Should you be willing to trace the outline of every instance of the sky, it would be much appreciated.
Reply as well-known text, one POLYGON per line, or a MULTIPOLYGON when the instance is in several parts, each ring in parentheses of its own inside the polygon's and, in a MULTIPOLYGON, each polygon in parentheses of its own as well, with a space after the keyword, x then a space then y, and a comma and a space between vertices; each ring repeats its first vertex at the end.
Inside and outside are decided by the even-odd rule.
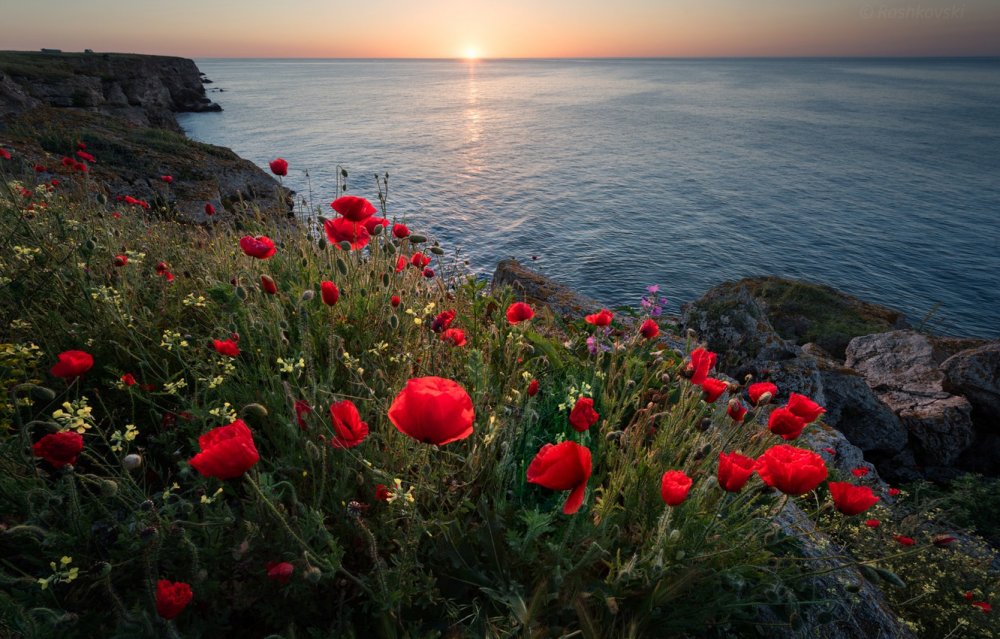
POLYGON ((165 54, 199 58, 222 57, 608 57, 871 56, 1000 56, 1000 0, 599 0, 85 0, 0 0, 0 49, 33 50, 47 48, 165 54))

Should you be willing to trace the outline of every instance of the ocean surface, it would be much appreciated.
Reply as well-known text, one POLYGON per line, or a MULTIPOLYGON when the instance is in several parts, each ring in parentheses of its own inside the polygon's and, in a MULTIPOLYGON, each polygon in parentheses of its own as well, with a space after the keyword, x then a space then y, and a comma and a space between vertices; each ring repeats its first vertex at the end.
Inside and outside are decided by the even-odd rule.
POLYGON ((904 311, 912 322, 948 334, 988 337, 1000 336, 1000 60, 907 59, 406 61, 205 59, 196 62, 211 80, 209 96, 225 108, 222 113, 182 114, 179 121, 193 139, 229 147, 266 168, 268 160, 283 156, 292 166, 284 183, 329 214, 339 165, 349 170, 348 193, 377 199, 373 174, 389 172, 388 214, 460 251, 475 272, 489 275, 499 259, 512 256, 610 305, 636 305, 649 284, 660 284, 672 313, 719 282, 763 273, 813 280, 904 311))

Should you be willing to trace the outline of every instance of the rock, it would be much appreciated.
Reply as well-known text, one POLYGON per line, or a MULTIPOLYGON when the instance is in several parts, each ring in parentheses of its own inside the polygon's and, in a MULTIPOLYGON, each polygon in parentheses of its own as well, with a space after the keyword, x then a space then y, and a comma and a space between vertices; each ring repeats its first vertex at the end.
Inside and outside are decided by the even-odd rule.
POLYGON ((944 388, 952 393, 964 396, 972 404, 974 412, 973 417, 980 429, 1000 432, 1000 339, 978 347, 961 351, 950 357, 941 364, 940 368, 944 375, 944 388))
POLYGON ((548 306, 554 313, 562 316, 579 318, 600 308, 601 304, 597 300, 581 295, 574 290, 522 265, 516 259, 506 259, 499 262, 493 276, 493 286, 510 285, 514 290, 517 298, 531 304, 548 306))
POLYGON ((909 434, 917 462, 926 466, 951 466, 973 441, 972 407, 964 397, 954 396, 944 389, 945 376, 938 365, 961 345, 958 340, 933 338, 913 331, 894 331, 855 338, 846 349, 847 365, 862 375, 884 404, 898 416, 909 434))

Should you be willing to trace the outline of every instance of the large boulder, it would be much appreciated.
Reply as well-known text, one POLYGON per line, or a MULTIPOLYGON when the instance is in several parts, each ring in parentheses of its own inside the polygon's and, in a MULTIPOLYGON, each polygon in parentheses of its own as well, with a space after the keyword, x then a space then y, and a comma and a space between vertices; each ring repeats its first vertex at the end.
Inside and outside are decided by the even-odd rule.
POLYGON ((979 428, 1000 433, 1000 339, 977 347, 961 351, 944 361, 940 368, 944 376, 944 388, 953 393, 966 397, 973 406, 975 419, 979 428))

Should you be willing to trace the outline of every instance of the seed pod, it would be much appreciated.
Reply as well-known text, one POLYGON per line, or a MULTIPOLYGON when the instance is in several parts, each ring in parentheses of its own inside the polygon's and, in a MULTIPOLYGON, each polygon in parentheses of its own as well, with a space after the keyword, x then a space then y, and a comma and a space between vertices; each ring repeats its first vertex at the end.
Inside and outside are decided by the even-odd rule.
POLYGON ((391 328, 394 330, 398 329, 399 323, 398 317, 395 315, 391 315, 389 318, 389 323, 391 328))
POLYGON ((93 239, 89 239, 84 243, 84 247, 87 252, 93 252, 96 248, 96 243, 93 239))
POLYGON ((381 277, 381 280, 383 287, 389 287, 390 283, 390 277, 388 273, 383 273, 381 277))
POLYGON ((237 297, 241 300, 246 300, 248 296, 247 290, 241 286, 236 286, 236 293, 237 297))
POLYGON ((369 232, 371 236, 378 236, 382 234, 384 228, 382 224, 377 224, 372 228, 370 232, 369 232))
POLYGON ((905 582, 895 573, 887 569, 875 567, 874 569, 880 578, 890 584, 898 588, 906 588, 905 582))
POLYGON ((426 236, 418 234, 412 234, 407 238, 413 243, 422 243, 427 241, 426 236))
POLYGON ((131 471, 136 469, 140 467, 142 463, 142 457, 137 454, 129 454, 124 457, 122 461, 123 467, 127 470, 131 471))
POLYGON ((434 246, 430 248, 430 252, 435 254, 438 255, 444 255, 444 250, 437 246, 434 246))
POLYGON ((310 566, 304 570, 304 578, 311 583, 314 584, 318 583, 322 577, 322 573, 316 566, 310 566))
POLYGON ((394 244, 390 243, 386 243, 384 249, 385 247, 386 252, 391 255, 395 254, 396 250, 396 248, 394 244))
POLYGON ((336 260, 336 266, 343 276, 348 274, 348 267, 345 261, 338 257, 336 260))
POLYGON ((27 383, 25 384, 21 384, 15 387, 13 391, 17 394, 26 394, 35 399, 43 401, 51 401, 55 399, 55 392, 48 388, 34 384, 27 383))

